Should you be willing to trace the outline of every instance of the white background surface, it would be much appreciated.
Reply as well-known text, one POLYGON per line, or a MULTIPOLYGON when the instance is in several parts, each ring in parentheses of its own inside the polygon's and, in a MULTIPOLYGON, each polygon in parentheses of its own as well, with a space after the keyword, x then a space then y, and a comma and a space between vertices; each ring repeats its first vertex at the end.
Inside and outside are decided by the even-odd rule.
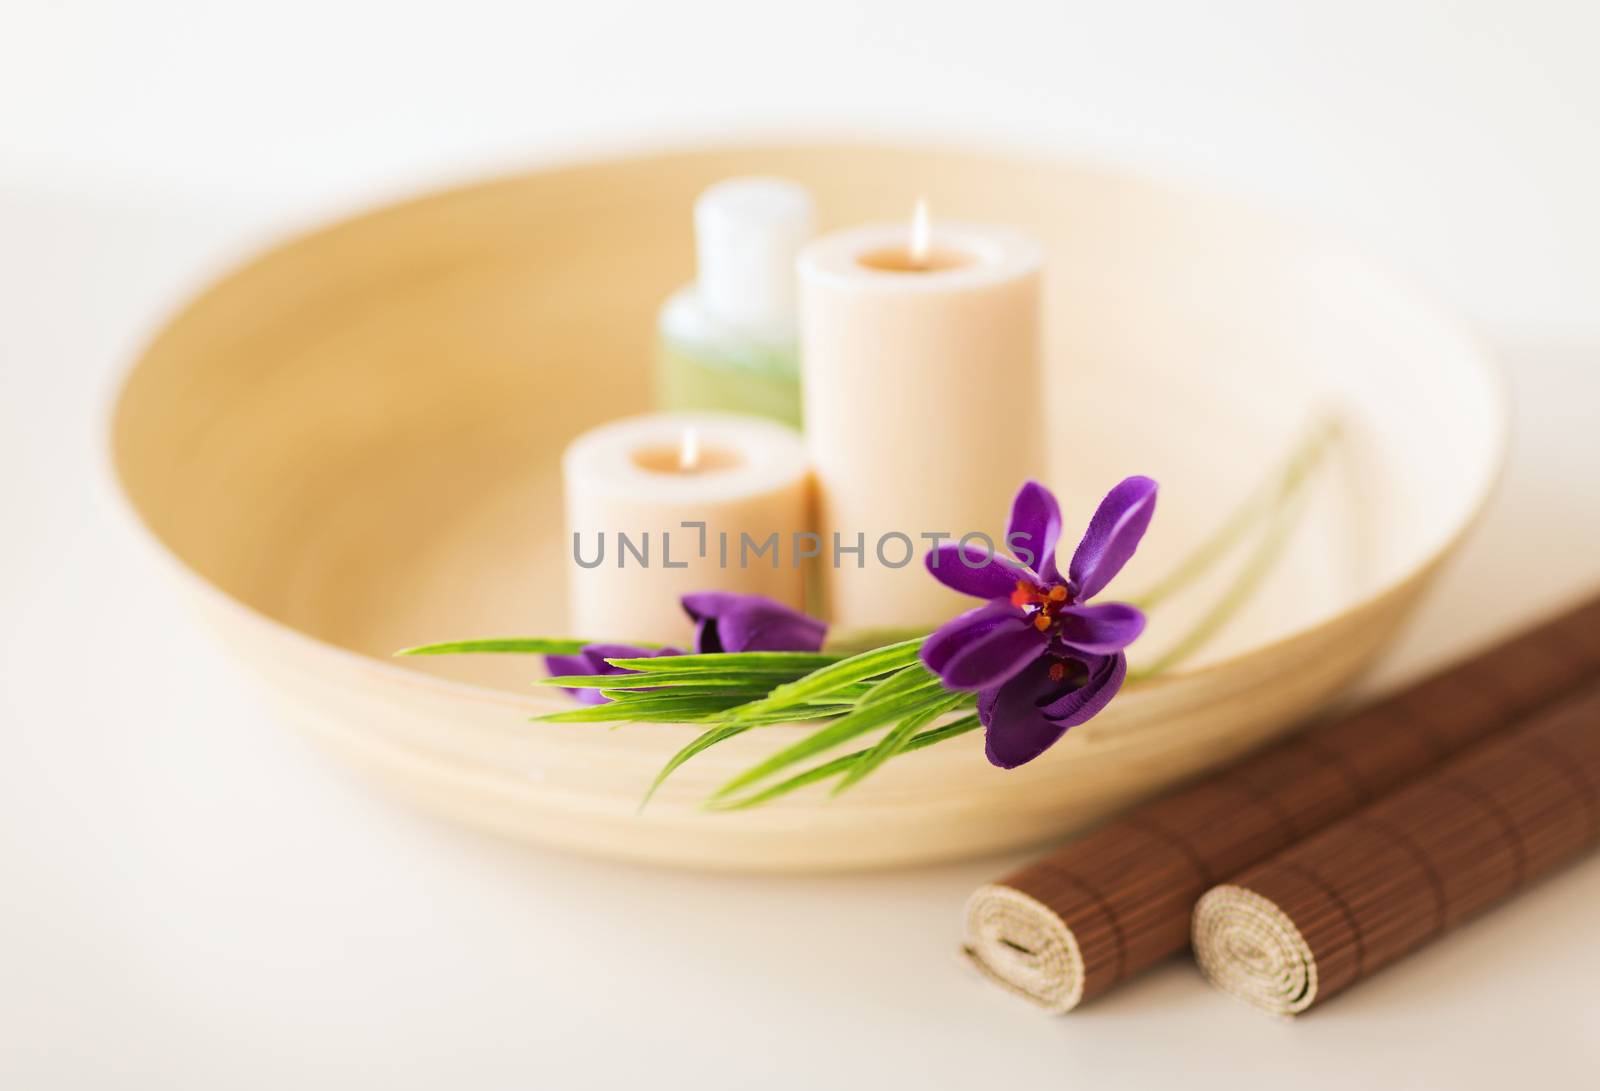
POLYGON ((954 956, 964 896, 1013 860, 874 877, 774 881, 666 873, 565 858, 463 834, 397 810, 322 761, 262 713, 250 684, 189 620, 110 496, 100 446, 113 379, 161 314, 218 269, 286 229, 426 184, 593 150, 714 135, 809 131, 968 138, 1096 156, 1249 192, 1340 226, 1437 286, 1503 353, 1519 400, 1514 461, 1495 507, 1370 688, 1382 687, 1600 583, 1600 89, 1600 8, 1574 3, 847 3, 527 4, 131 3, 6 0, 0 27, 0 1087, 35 1088, 773 1086, 1174 1086, 1419 1087, 1592 1086, 1600 1081, 1600 860, 1569 871, 1299 1022, 1278 1025, 1212 992, 1179 960, 1075 1015, 1052 1021, 978 980, 954 956))

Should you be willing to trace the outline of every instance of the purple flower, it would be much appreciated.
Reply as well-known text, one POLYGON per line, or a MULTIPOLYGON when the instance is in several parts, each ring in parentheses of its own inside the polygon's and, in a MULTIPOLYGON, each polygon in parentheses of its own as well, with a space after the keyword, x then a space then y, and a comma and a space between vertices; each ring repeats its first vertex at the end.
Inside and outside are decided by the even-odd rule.
MULTIPOLYGON (((698 653, 761 651, 820 651, 827 627, 821 622, 763 596, 711 591, 687 594, 679 601, 696 626, 694 650, 698 653)), ((672 656, 684 654, 677 648, 645 649, 619 644, 589 644, 576 655, 547 655, 546 667, 551 676, 608 675, 632 673, 607 663, 606 659, 672 656)), ((572 697, 585 704, 603 704, 611 700, 602 695, 599 688, 567 688, 572 697)))
MULTIPOLYGON (((634 673, 609 664, 606 660, 612 658, 644 658, 682 655, 681 650, 674 648, 647 649, 621 644, 597 644, 584 645, 577 655, 552 655, 544 657, 547 670, 552 677, 587 675, 617 675, 634 673)), ((574 687, 564 690, 580 703, 594 705, 608 703, 611 699, 602 695, 600 688, 574 687)))
POLYGON ((700 653, 762 651, 818 651, 822 646, 827 627, 824 623, 763 596, 725 592, 707 591, 684 595, 681 600, 683 607, 696 624, 695 648, 700 653))
POLYGON ((921 653, 924 662, 951 689, 979 692, 978 711, 986 730, 986 753, 993 764, 1010 769, 1034 759, 1070 729, 1096 715, 1118 691, 1127 673, 1123 650, 1142 633, 1146 621, 1140 610, 1126 603, 1089 603, 1131 559, 1153 515, 1158 485, 1146 476, 1124 478, 1101 502, 1062 577, 1055 562, 1062 520, 1055 497, 1037 482, 1026 482, 1015 498, 1006 543, 1013 552, 1026 556, 1029 563, 958 545, 943 545, 927 554, 926 565, 937 580, 958 591, 991 601, 948 622, 928 638, 921 653))

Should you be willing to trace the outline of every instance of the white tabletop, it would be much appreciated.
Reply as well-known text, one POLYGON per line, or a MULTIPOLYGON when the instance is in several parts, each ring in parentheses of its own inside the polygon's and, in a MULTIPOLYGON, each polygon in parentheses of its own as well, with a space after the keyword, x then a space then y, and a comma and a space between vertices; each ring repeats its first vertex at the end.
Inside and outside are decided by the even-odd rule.
POLYGON ((423 181, 603 143, 717 130, 852 122, 886 132, 1049 133, 1052 146, 1233 184, 1339 224, 1422 273, 1485 331, 1508 365, 1519 404, 1513 464, 1493 509, 1368 689, 1381 688, 1600 585, 1600 223, 1594 16, 1556 5, 1336 4, 1319 20, 1284 5, 986 4, 993 40, 970 34, 971 7, 907 3, 869 15, 840 0, 794 7, 781 58, 758 48, 776 31, 747 4, 591 5, 492 31, 460 3, 412 17, 390 4, 275 3, 246 23, 215 4, 32 5, 0 51, 0 436, 0 1087, 139 1087, 857 1087, 905 1077, 922 1086, 1237 1086, 1242 1074, 1301 1088, 1573 1086, 1600 1071, 1600 859, 1572 868, 1294 1024, 1273 1022, 1215 993, 1180 959, 1071 1016, 1052 1020, 980 980, 956 957, 961 902, 1013 858, 890 875, 815 879, 734 878, 647 870, 560 856, 463 833, 399 809, 328 763, 264 713, 254 685, 193 622, 111 497, 100 446, 110 385, 141 337, 199 280, 289 224, 423 181))

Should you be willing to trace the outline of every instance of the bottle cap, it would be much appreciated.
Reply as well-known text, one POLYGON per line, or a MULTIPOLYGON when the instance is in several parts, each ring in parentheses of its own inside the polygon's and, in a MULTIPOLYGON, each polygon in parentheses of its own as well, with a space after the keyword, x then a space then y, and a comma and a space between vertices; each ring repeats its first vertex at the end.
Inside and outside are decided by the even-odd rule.
POLYGON ((741 177, 722 181, 705 190, 696 201, 694 214, 697 251, 699 293, 704 306, 717 319, 754 334, 779 338, 792 336, 796 321, 795 257, 816 229, 816 209, 808 190, 794 182, 770 177, 741 177))

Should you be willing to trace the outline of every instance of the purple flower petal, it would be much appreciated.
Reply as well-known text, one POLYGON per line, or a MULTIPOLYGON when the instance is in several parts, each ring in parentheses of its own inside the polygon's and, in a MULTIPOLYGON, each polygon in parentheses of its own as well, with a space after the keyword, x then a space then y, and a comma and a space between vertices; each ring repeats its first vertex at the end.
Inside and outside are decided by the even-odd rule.
MULTIPOLYGON (((546 671, 552 677, 585 675, 601 673, 595 669, 595 664, 584 654, 576 655, 553 655, 545 657, 546 671)), ((595 688, 563 687, 563 691, 581 704, 592 705, 607 703, 607 699, 595 688)))
POLYGON ((1062 521, 1058 503, 1053 494, 1038 482, 1030 480, 1024 484, 1015 497, 1007 533, 1007 546, 1015 551, 1018 547, 1032 553, 1031 568, 1042 576, 1046 583, 1059 582, 1054 559, 1062 527, 1062 521))
POLYGON ((1144 613, 1132 605, 1112 602, 1081 606, 1067 606, 1059 611, 1058 639, 1069 648, 1086 655, 1099 656, 1109 655, 1122 651, 1143 633, 1146 622, 1144 613))
POLYGON ((763 651, 816 651, 821 649, 827 629, 824 623, 764 596, 721 592, 696 592, 681 597, 682 605, 696 625, 696 651, 701 653, 763 651))
POLYGON ((1080 676, 1063 684, 1050 678, 1051 659, 1042 658, 1004 685, 980 694, 977 709, 986 729, 986 753, 991 763, 1003 768, 1014 768, 1032 760, 1054 745, 1069 729, 1086 721, 1105 707, 1121 686, 1126 670, 1125 658, 1121 654, 1096 658, 1084 665, 1089 673, 1086 679, 1080 676))
POLYGON ((970 546, 964 549, 959 544, 944 544, 930 551, 924 559, 929 572, 942 584, 961 593, 984 599, 1009 599, 1019 580, 1038 586, 1039 581, 1035 573, 1011 559, 970 546))
POLYGON ((1067 729, 1067 725, 1048 719, 1040 709, 1038 697, 1051 686, 1047 661, 1039 660, 1003 686, 981 693, 978 704, 979 716, 985 727, 985 747, 988 760, 994 765, 1007 769, 1014 768, 1034 759, 1057 742, 1067 729))
POLYGON ((585 655, 549 655, 544 658, 547 674, 552 677, 572 676, 596 673, 593 662, 585 655))
POLYGON ((942 626, 926 639, 920 652, 920 657, 929 670, 941 675, 950 658, 970 643, 991 633, 998 624, 1023 618, 1023 611, 1007 602, 991 602, 963 613, 942 626))
POLYGON ((1086 665, 1089 671, 1088 680, 1080 686, 1044 704, 1041 711, 1051 719, 1068 727, 1083 723, 1099 713, 1119 691, 1126 676, 1126 657, 1118 654, 1091 659, 1086 665))
POLYGON ((695 623, 708 618, 718 618, 727 613, 740 609, 745 603, 747 596, 733 592, 715 591, 702 591, 683 595, 680 600, 682 607, 695 623))
POLYGON ((936 632, 924 646, 924 661, 940 678, 947 687, 955 690, 976 691, 999 686, 1044 654, 1049 644, 1049 637, 1036 629, 1017 608, 997 603, 962 615, 936 632))
POLYGON ((1157 483, 1148 477, 1134 476, 1125 479, 1111 490, 1098 507, 1069 565, 1069 576, 1076 601, 1084 602, 1098 594, 1116 575, 1133 555, 1153 516, 1157 490, 1157 483))

